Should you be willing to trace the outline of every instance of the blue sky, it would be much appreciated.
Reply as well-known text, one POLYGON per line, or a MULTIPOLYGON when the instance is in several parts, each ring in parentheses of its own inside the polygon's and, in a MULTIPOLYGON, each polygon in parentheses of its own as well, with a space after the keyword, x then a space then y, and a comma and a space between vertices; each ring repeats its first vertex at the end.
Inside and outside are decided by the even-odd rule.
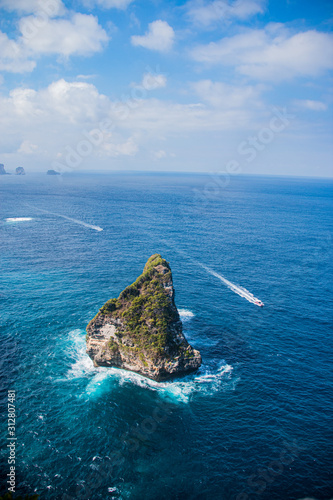
POLYGON ((0 0, 0 103, 2 112, 0 122, 0 160, 10 172, 20 165, 28 170, 43 171, 52 168, 62 171, 99 170, 135 170, 221 172, 332 177, 332 128, 333 10, 331 1, 271 0, 191 0, 187 1, 91 0, 0 0))

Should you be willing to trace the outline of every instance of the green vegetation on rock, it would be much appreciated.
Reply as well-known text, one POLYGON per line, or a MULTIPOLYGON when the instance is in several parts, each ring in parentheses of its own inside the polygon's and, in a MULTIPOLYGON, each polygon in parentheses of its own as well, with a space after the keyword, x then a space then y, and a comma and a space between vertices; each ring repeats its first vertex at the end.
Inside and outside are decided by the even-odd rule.
POLYGON ((174 376, 192 371, 198 368, 201 363, 200 353, 192 348, 186 340, 182 332, 182 324, 174 300, 174 293, 171 269, 169 263, 158 254, 154 254, 148 260, 141 275, 121 292, 118 298, 112 298, 105 303, 87 327, 87 352, 97 366, 114 366, 135 371, 156 380, 165 380, 174 376))
POLYGON ((143 272, 135 282, 124 289, 117 299, 110 299, 100 309, 99 314, 106 315, 121 319, 123 325, 120 331, 122 335, 132 339, 136 346, 152 355, 169 355, 170 347, 170 341, 174 351, 177 347, 172 341, 169 328, 170 323, 179 320, 179 316, 171 298, 166 292, 165 288, 169 283, 172 288, 172 279, 170 267, 167 261, 158 254, 154 254, 147 262, 143 272))

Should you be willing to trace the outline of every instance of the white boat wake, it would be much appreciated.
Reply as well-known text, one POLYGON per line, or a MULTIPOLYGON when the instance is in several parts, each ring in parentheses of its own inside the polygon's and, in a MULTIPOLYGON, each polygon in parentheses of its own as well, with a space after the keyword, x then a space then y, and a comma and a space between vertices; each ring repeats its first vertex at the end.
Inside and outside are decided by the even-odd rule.
POLYGON ((29 217, 9 217, 11 218, 6 218, 6 222, 19 222, 30 221, 34 219, 30 217, 29 217))
POLYGON ((49 212, 50 214, 58 216, 68 220, 75 223, 91 229, 98 231, 103 231, 103 228, 102 228, 98 226, 89 224, 79 220, 72 218, 59 214, 49 212))
POLYGON ((198 262, 198 264, 210 274, 216 277, 222 281, 223 283, 227 285, 230 290, 249 301, 250 302, 260 307, 262 307, 264 304, 250 292, 246 289, 238 285, 234 284, 228 280, 218 273, 203 264, 202 264, 198 262))
POLYGON ((103 228, 100 227, 95 225, 92 225, 76 219, 60 214, 52 212, 35 207, 32 207, 35 209, 41 212, 42 212, 60 217, 75 223, 94 230, 99 231, 103 231, 103 228))
POLYGON ((178 248, 173 246, 166 240, 162 239, 161 241, 167 246, 173 249, 177 253, 183 256, 188 259, 194 264, 198 265, 204 269, 210 274, 216 277, 224 283, 231 290, 235 293, 244 298, 250 302, 260 307, 264 307, 264 303, 260 299, 256 298, 253 294, 243 287, 232 283, 221 275, 213 270, 207 266, 192 258, 186 253, 178 248))

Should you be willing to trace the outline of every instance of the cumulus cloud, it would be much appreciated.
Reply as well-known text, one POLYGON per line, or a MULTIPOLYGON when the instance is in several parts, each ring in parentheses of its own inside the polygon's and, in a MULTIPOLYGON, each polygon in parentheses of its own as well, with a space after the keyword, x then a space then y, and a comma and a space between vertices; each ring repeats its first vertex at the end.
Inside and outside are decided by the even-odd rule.
POLYGON ((29 58, 21 43, 16 42, 8 38, 6 34, 0 31, 0 70, 3 71, 18 73, 31 72, 35 67, 37 63, 29 58))
POLYGON ((77 150, 82 141, 87 141, 90 132, 96 144, 90 146, 92 158, 125 157, 129 158, 137 154, 141 148, 151 151, 151 144, 155 145, 154 159, 161 159, 165 157, 164 148, 158 146, 159 141, 185 134, 213 130, 237 130, 255 122, 249 103, 256 95, 256 90, 249 87, 234 90, 219 82, 203 81, 192 84, 196 97, 193 103, 185 104, 170 101, 166 102, 152 98, 134 100, 129 104, 113 100, 99 92, 93 84, 83 81, 69 82, 61 78, 44 88, 37 90, 30 88, 14 88, 7 97, 0 95, 0 139, 2 151, 12 155, 21 154, 33 159, 40 158, 45 161, 57 161, 65 164, 69 153, 77 150), (108 131, 102 132, 101 124, 107 122, 108 131), (233 106, 223 103, 225 99, 229 99, 233 106))
POLYGON ((307 109, 314 111, 326 111, 328 106, 324 103, 320 101, 314 100, 297 100, 296 99, 295 104, 299 107, 307 109))
POLYGON ((30 16, 20 19, 19 28, 23 36, 23 45, 29 53, 38 55, 41 54, 59 54, 67 57, 71 55, 89 55, 102 49, 104 43, 108 42, 108 36, 98 23, 97 18, 91 15, 87 15, 76 13, 71 16, 71 19, 46 19, 40 26, 36 26, 34 16, 30 16))
POLYGON ((65 10, 65 6, 61 0, 0 0, 0 8, 10 11, 17 11, 18 13, 29 14, 38 12, 43 13, 48 15, 46 16, 52 17, 64 14, 65 10))
POLYGON ((22 142, 18 150, 18 153, 23 154, 29 155, 34 153, 38 150, 38 146, 34 144, 27 140, 26 140, 22 142))
POLYGON ((164 52, 168 51, 171 49, 174 42, 175 34, 173 28, 166 22, 161 20, 157 20, 149 24, 147 32, 142 36, 132 36, 131 41, 134 46, 141 46, 151 50, 154 50, 164 52))
POLYGON ((32 127, 49 123, 74 125, 83 127, 91 125, 108 116, 111 112, 112 104, 108 97, 98 92, 97 88, 91 83, 80 81, 69 82, 63 79, 51 83, 50 85, 37 91, 31 88, 16 88, 12 90, 7 98, 1 97, 1 108, 4 112, 0 115, 2 124, 8 123, 12 120, 16 123, 29 123, 32 127))
POLYGON ((162 74, 153 74, 148 72, 143 75, 143 78, 141 84, 144 89, 149 90, 153 90, 164 87, 166 86, 167 80, 166 76, 162 74))
POLYGON ((231 2, 227 0, 216 0, 212 2, 201 0, 195 0, 187 3, 188 15, 189 19, 195 24, 199 26, 208 27, 221 21, 224 22, 233 19, 245 20, 259 13, 263 13, 265 1, 263 0, 238 0, 231 2))
POLYGON ((87 123, 92 123, 99 120, 104 114, 106 109, 110 107, 110 103, 107 97, 99 93, 94 85, 84 82, 68 82, 63 79, 51 83, 47 88, 42 89, 38 92, 32 89, 17 88, 10 92, 10 102, 12 110, 17 116, 21 116, 32 121, 38 122, 49 121, 53 118, 55 122, 66 122, 74 124, 87 123))
POLYGON ((47 17, 47 15, 40 17, 39 14, 26 16, 20 19, 18 24, 20 35, 16 40, 8 38, 6 34, 0 31, 0 70, 10 72, 18 73, 31 72, 36 66, 36 60, 39 56, 53 54, 67 58, 75 55, 88 56, 101 50, 108 40, 108 36, 104 30, 98 23, 97 18, 91 15, 86 15, 78 13, 72 13, 68 19, 47 17))
POLYGON ((109 157, 134 156, 139 149, 134 136, 129 127, 124 126, 122 131, 112 132, 111 123, 114 127, 123 121, 126 125, 127 116, 118 112, 117 104, 104 95, 99 93, 95 86, 89 83, 80 81, 71 82, 61 79, 38 91, 30 88, 17 88, 12 90, 7 97, 0 96, 0 107, 2 111, 0 118, 0 140, 3 144, 2 151, 13 155, 17 154, 40 158, 52 161, 63 162, 70 151, 76 151, 78 145, 84 141, 90 140, 93 157, 109 157), (105 133, 100 131, 101 124, 107 120, 110 124, 110 131, 105 133), (94 131, 97 131, 97 143, 94 139, 94 131))
POLYGON ((210 64, 220 64, 228 66, 234 66, 238 72, 254 79, 278 81, 290 79, 301 76, 316 76, 329 69, 333 68, 333 35, 313 30, 292 34, 281 24, 272 24, 261 30, 249 30, 231 37, 226 37, 217 42, 212 42, 206 45, 197 46, 192 52, 192 57, 197 61, 210 64))

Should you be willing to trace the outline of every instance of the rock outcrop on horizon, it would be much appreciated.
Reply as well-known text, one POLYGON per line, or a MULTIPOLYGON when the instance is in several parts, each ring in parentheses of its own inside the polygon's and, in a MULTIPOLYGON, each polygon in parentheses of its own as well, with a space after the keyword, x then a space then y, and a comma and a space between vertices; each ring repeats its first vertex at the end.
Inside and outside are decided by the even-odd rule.
POLYGON ((61 175, 60 173, 52 169, 51 169, 47 171, 47 175, 61 175))
POLYGON ((96 366, 116 367, 132 371, 157 381, 162 381, 187 374, 197 369, 201 364, 201 357, 200 352, 192 348, 184 336, 182 330, 182 325, 174 299, 174 290, 171 270, 167 261, 158 254, 154 254, 147 262, 142 273, 133 284, 124 289, 117 299, 108 300, 88 325, 86 338, 87 352, 96 366))
POLYGON ((6 171, 4 166, 5 165, 0 163, 0 175, 9 175, 6 171))
POLYGON ((25 171, 23 167, 17 167, 15 172, 17 176, 18 175, 25 175, 25 171))

